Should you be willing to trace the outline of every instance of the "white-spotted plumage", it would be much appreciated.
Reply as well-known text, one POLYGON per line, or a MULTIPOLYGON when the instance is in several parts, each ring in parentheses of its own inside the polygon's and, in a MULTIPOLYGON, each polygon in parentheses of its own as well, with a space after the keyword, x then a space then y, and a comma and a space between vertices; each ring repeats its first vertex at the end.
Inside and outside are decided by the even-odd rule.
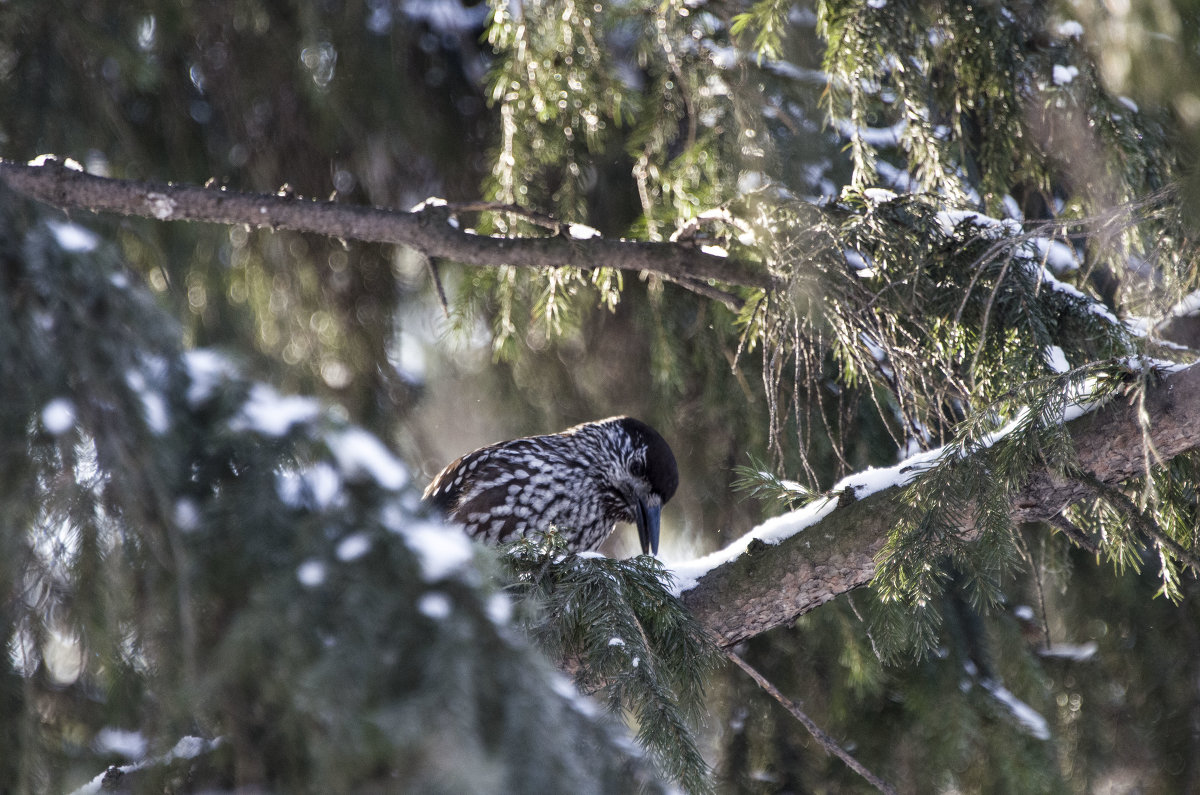
POLYGON ((500 442, 468 453, 447 466, 428 486, 423 499, 463 525, 470 535, 490 543, 506 542, 521 534, 559 528, 572 551, 592 550, 600 546, 619 520, 637 524, 644 551, 657 550, 659 511, 675 492, 678 481, 676 462, 667 442, 648 425, 628 417, 616 417, 572 427, 559 433, 500 442))

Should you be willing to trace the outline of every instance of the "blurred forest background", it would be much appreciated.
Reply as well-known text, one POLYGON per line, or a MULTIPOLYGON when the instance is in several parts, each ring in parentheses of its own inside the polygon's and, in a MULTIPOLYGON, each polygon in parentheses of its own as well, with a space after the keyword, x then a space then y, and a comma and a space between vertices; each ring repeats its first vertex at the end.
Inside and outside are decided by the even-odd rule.
MULTIPOLYGON (((780 508, 740 494, 736 467, 759 464, 820 491, 847 474, 953 438, 959 423, 1022 384, 1043 382, 1048 334, 1074 368, 1148 349, 1144 339, 1061 322, 1028 339, 1018 329, 988 349, 978 328, 913 347, 901 373, 932 363, 912 391, 897 390, 870 350, 800 342, 838 324, 805 320, 805 306, 822 301, 815 279, 787 294, 795 313, 756 314, 762 293, 736 287, 725 302, 657 277, 573 268, 535 273, 437 263, 450 308, 442 307, 426 260, 408 249, 309 235, 55 211, 0 192, 4 290, 0 611, 7 653, 0 668, 0 792, 71 791, 113 765, 164 755, 184 736, 225 737, 205 786, 290 791, 624 791, 661 786, 620 732, 551 684, 550 666, 505 627, 483 553, 455 549, 431 563, 402 541, 425 531, 414 496, 444 463, 479 445, 621 413, 643 418, 670 440, 681 469, 681 490, 664 511, 662 556, 668 566, 720 548, 780 508), (376 469, 350 441, 360 427, 383 439, 398 459, 376 469), (943 380, 936 357, 957 345, 986 354, 945 353, 971 374, 943 380), (277 432, 252 420, 255 402, 289 418, 277 432), (155 424, 154 399, 171 420, 155 424)), ((95 2, 0 2, 0 157, 20 163, 50 152, 100 175, 188 183, 406 209, 429 197, 510 202, 618 236, 666 240, 686 222, 720 207, 711 241, 782 273, 780 242, 814 204, 869 221, 881 201, 915 227, 938 224, 931 204, 888 204, 911 194, 1022 223, 1079 221, 1047 232, 1078 261, 1055 273, 1119 317, 1160 322, 1196 286, 1194 157, 1200 120, 1200 9, 1187 2, 865 2, 461 3, 456 0, 95 2), (779 232, 754 255, 745 228, 779 232)), ((1016 527, 989 599, 950 567, 932 602, 938 622, 930 648, 878 649, 879 595, 856 591, 744 645, 742 653, 873 771, 907 792, 1195 792, 1200 780, 1200 609, 1196 581, 1136 539, 1111 556, 1081 549, 1047 527, 1016 527)), ((730 665, 710 676, 699 738, 719 792, 854 792, 867 787, 730 665)), ((897 224, 850 281, 864 282, 921 235, 897 224)), ((531 233, 521 217, 500 212, 462 220, 494 233, 531 233)), ((1174 471, 1175 503, 1194 505, 1188 461, 1174 471)), ((606 551, 620 558, 637 552, 632 532, 617 532, 606 551)), ((154 787, 199 787, 173 768, 154 787)))

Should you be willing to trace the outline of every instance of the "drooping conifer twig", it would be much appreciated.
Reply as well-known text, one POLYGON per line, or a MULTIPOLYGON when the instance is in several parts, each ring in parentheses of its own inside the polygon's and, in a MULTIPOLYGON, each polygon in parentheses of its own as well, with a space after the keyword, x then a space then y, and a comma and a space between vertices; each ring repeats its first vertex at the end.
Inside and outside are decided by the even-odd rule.
MULTIPOLYGON (((33 166, 0 160, 0 180, 19 193, 63 210, 78 209, 152 218, 164 221, 195 221, 314 233, 345 240, 405 245, 433 258, 445 259, 476 267, 515 266, 537 268, 578 267, 588 269, 605 268, 652 273, 713 298, 718 288, 707 282, 768 289, 776 286, 773 278, 758 266, 732 258, 716 256, 688 244, 554 234, 541 237, 497 237, 470 233, 448 222, 454 212, 512 212, 510 207, 489 203, 449 204, 426 200, 415 212, 305 199, 282 192, 278 194, 245 193, 210 187, 109 178, 89 174, 49 160, 33 166)), ((738 298, 721 290, 722 302, 740 305, 738 298)))
POLYGON ((799 704, 785 696, 770 681, 732 650, 726 650, 726 656, 753 679, 766 692, 782 705, 795 718, 800 722, 811 735, 827 752, 841 760, 880 792, 895 795, 896 791, 892 786, 871 772, 824 731, 800 708, 799 704))
POLYGON ((1081 474, 1078 479, 1095 495, 1108 502, 1125 514, 1145 537, 1163 548, 1196 574, 1200 576, 1200 559, 1195 552, 1187 549, 1165 533, 1155 520, 1135 504, 1127 495, 1089 475, 1081 474))

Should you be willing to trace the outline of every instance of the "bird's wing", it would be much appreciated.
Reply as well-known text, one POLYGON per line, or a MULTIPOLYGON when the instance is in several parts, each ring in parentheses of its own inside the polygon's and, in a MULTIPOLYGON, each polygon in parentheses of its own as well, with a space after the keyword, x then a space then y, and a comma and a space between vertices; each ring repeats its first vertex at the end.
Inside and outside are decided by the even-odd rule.
POLYGON ((432 481, 424 491, 422 499, 435 508, 445 513, 450 513, 455 509, 465 489, 473 479, 479 466, 490 458, 495 446, 489 446, 466 454, 447 465, 432 481))
MULTIPOLYGON (((434 478, 423 494, 423 500, 448 513, 455 511, 496 486, 506 486, 514 482, 527 480, 530 472, 544 468, 549 452, 540 437, 529 437, 497 443, 467 453, 449 464, 434 478)), ((505 487, 501 492, 508 493, 505 487)))
MULTIPOLYGON (((532 437, 503 442, 468 453, 445 468, 426 489, 424 499, 451 518, 464 523, 471 534, 494 543, 540 525, 540 513, 546 507, 525 505, 523 500, 514 500, 513 495, 526 490, 532 477, 544 473, 550 461, 560 464, 566 463, 540 438, 532 437)), ((579 462, 571 461, 571 465, 578 466, 579 462)))

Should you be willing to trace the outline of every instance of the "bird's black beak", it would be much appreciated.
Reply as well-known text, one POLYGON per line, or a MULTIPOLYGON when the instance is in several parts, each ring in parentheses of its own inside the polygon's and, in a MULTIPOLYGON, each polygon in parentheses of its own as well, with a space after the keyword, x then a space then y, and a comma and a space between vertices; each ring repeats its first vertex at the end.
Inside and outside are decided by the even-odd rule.
POLYGON ((638 496, 636 522, 643 555, 652 553, 656 556, 658 551, 660 527, 661 504, 648 505, 645 498, 638 496))

